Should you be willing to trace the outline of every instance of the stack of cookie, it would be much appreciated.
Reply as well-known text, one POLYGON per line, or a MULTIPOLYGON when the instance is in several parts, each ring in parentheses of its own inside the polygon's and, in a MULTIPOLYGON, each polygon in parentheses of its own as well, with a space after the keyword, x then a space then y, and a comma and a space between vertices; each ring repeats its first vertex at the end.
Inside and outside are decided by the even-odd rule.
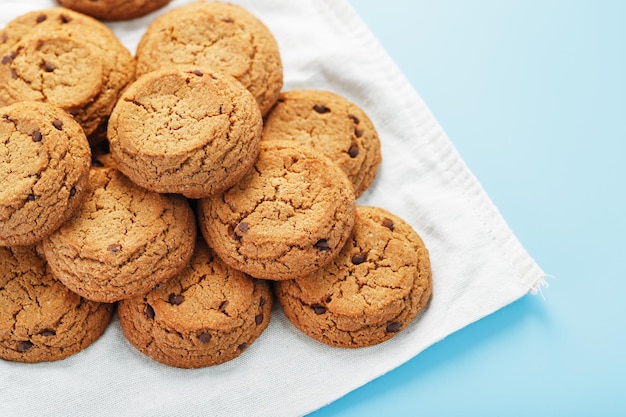
POLYGON ((0 104, 14 104, 0 109, 0 156, 4 162, 0 178, 0 263, 0 299, 10 300, 11 311, 0 310, 0 358, 25 361, 54 360, 62 357, 34 352, 53 351, 49 333, 82 348, 99 336, 106 325, 84 321, 81 341, 63 331, 64 321, 49 319, 50 311, 37 311, 42 323, 19 321, 28 307, 20 301, 40 297, 37 289, 23 296, 9 288, 35 286, 33 274, 9 273, 4 265, 39 261, 38 279, 53 280, 83 303, 108 312, 116 302, 120 324, 129 342, 147 356, 170 366, 193 368, 219 364, 237 357, 261 335, 269 323, 275 296, 288 319, 305 334, 332 347, 361 347, 381 343, 405 328, 425 306, 431 294, 431 274, 427 248, 409 224, 382 208, 357 206, 357 200, 374 182, 381 159, 380 141, 371 120, 358 106, 334 92, 315 90, 283 91, 283 70, 277 43, 266 26, 243 7, 217 2, 198 2, 170 10, 153 21, 139 43, 134 61, 126 66, 126 53, 117 53, 115 66, 101 57, 95 74, 84 74, 67 64, 91 58, 108 28, 93 19, 63 8, 52 9, 21 16, 0 32, 2 59, 1 75, 14 84, 0 88, 0 104), (90 95, 101 73, 100 92, 80 104, 77 98, 90 95), (106 96, 116 97, 112 103, 95 105, 106 96), (78 28, 99 27, 83 37, 78 28), (25 276, 29 283, 8 285, 25 276), (49 20, 50 30, 36 28, 49 20), (76 97, 75 103, 54 98, 76 97))

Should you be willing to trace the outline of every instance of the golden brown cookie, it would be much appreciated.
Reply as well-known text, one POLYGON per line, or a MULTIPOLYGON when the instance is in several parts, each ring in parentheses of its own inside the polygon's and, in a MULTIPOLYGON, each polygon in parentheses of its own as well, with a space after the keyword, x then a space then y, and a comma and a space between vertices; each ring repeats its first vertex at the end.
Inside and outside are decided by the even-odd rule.
POLYGON ((141 76, 122 95, 109 120, 108 131, 111 152, 120 170, 136 183, 155 192, 182 194, 190 198, 202 198, 221 191, 238 181, 252 165, 257 155, 262 126, 261 115, 252 95, 231 76, 194 68, 170 67, 141 76))
POLYGON ((321 342, 332 346, 352 348, 374 345, 389 339, 405 328, 427 304, 432 290, 430 261, 427 249, 419 236, 412 227, 400 218, 381 208, 359 206, 357 210, 357 220, 352 234, 338 256, 328 265, 308 276, 275 284, 275 292, 286 316, 300 331, 321 342))
POLYGON ((189 264, 180 275, 159 286, 145 296, 119 302, 119 319, 125 336, 138 350, 157 361, 172 366, 183 368, 196 368, 219 364, 236 358, 257 339, 269 324, 273 300, 269 283, 249 276, 225 265, 200 239, 196 245, 196 250, 189 264))
POLYGON ((90 136, 100 125, 105 123, 121 91, 135 77, 135 60, 107 26, 88 16, 63 8, 51 8, 25 14, 9 22, 0 32, 0 106, 24 100, 44 101, 59 106, 74 116, 84 129, 86 135, 90 136))
POLYGON ((144 16, 163 7, 168 4, 171 0, 57 0, 60 5, 73 10, 93 17, 101 20, 114 21, 122 21, 129 20, 144 16))
POLYGON ((277 280, 289 279, 311 272, 331 261, 341 248, 351 232, 355 215, 355 198, 351 183, 338 166, 322 155, 309 148, 295 146, 292 142, 268 141, 262 143, 258 159, 253 169, 238 183, 221 194, 200 201, 197 218, 202 232, 207 242, 227 264, 258 278, 277 280))
POLYGON ((73 216, 57 230, 43 240, 43 250, 54 275, 73 291, 90 300, 105 302, 112 302, 145 294, 156 285, 176 276, 185 266, 192 255, 196 236, 196 227, 193 213, 185 199, 180 196, 159 194, 145 190, 136 185, 114 168, 108 167, 92 167, 83 202, 73 216))
POLYGON ((171 10, 154 20, 143 36, 137 48, 137 70, 139 75, 161 68, 165 65, 178 65, 185 64, 223 72, 233 76, 238 80, 253 94, 263 114, 267 113, 276 100, 283 84, 283 71, 278 46, 273 36, 265 24, 245 9, 233 4, 218 2, 195 2, 171 10))
POLYGON ((100 337, 110 321, 114 305, 89 301, 70 291, 50 274, 44 259, 37 254, 34 246, 0 248, 0 358, 11 361, 28 362, 53 361, 63 359, 84 349, 100 337))
POLYGON ((281 93, 277 102, 265 120, 262 136, 262 140, 292 140, 299 144, 310 146, 321 152, 339 165, 349 177, 354 186, 356 196, 359 197, 373 182, 382 159, 380 141, 376 130, 371 121, 362 109, 342 96, 329 91, 315 90, 293 90, 281 93))
POLYGON ((21 102, 0 109, 0 246, 25 245, 33 244, 54 231, 69 217, 79 204, 87 181, 91 157, 89 145, 81 128, 72 117, 60 109, 48 104, 33 102, 21 102))

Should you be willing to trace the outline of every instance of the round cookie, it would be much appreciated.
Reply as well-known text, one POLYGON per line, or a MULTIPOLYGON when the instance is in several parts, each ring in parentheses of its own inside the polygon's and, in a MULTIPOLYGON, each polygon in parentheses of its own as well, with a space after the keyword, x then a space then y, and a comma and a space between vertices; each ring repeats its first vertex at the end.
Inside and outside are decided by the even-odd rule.
POLYGON ((271 289, 268 282, 255 279, 225 265, 199 238, 193 258, 180 275, 157 287, 145 296, 121 301, 118 308, 120 323, 126 337, 138 350, 157 361, 172 366, 183 368, 197 368, 224 363, 237 357, 258 338, 268 326, 273 302, 271 289))
POLYGON ((426 305, 431 295, 432 287, 431 267, 427 249, 418 234, 404 220, 381 208, 359 206, 357 210, 357 218, 352 235, 337 257, 329 264, 306 277, 275 283, 275 293, 287 318, 301 331, 312 338, 331 346, 351 348, 375 345, 391 338, 406 327, 426 305))
POLYGON ((21 247, 0 247, 0 358, 11 361, 26 362, 37 362, 61 360, 82 350, 94 342, 102 335, 112 316, 113 305, 89 301, 72 292, 52 276, 46 266, 45 260, 38 255, 33 245, 21 247))
POLYGON ((267 116, 263 126, 262 140, 292 140, 300 144, 310 146, 321 152, 339 165, 352 181, 357 199, 370 186, 374 179, 382 159, 379 136, 371 121, 362 109, 345 98, 329 91, 303 89, 284 92, 280 95, 275 106, 267 116))
POLYGON ((93 17, 101 20, 114 21, 122 21, 129 20, 144 16, 163 7, 168 4, 171 0, 57 0, 60 5, 73 10, 93 17))
POLYGON ((137 71, 139 75, 161 68, 165 65, 178 65, 185 64, 218 71, 234 76, 238 80, 252 93, 258 103, 264 116, 275 102, 283 84, 283 70, 277 43, 268 28, 257 18, 244 8, 233 4, 217 2, 194 2, 187 5, 173 9, 154 20, 141 39, 137 48, 137 71))
POLYGON ((331 261, 344 244, 353 227, 356 207, 352 185, 344 173, 331 161, 310 148, 298 147, 291 142, 270 141, 261 143, 261 150, 254 167, 242 180, 221 194, 200 200, 197 217, 203 235, 208 243, 226 263, 257 278, 273 280, 286 280, 309 273, 331 261))
POLYGON ((43 240, 43 250, 54 275, 74 292, 88 299, 103 302, 112 302, 145 294, 155 286, 175 276, 185 267, 193 252, 196 235, 196 227, 193 212, 184 198, 180 196, 159 194, 140 188, 114 168, 106 167, 92 167, 83 202, 72 217, 53 233, 43 240))
POLYGON ((142 187, 161 193, 178 193, 190 198, 201 198, 220 192, 238 181, 252 165, 257 156, 262 126, 262 117, 252 95, 231 76, 195 68, 169 67, 143 75, 129 86, 116 105, 109 120, 108 135, 111 152, 121 171, 142 187))
POLYGON ((90 17, 64 8, 59 7, 26 13, 9 22, 0 32, 0 106, 24 100, 35 100, 49 102, 62 108, 74 116, 81 125, 88 137, 106 121, 121 91, 135 76, 135 59, 106 25, 90 17))
POLYGON ((0 109, 0 246, 27 245, 35 243, 58 228, 75 210, 80 203, 88 179, 91 156, 89 145, 81 127, 67 113, 49 104, 33 102, 21 102, 0 109))

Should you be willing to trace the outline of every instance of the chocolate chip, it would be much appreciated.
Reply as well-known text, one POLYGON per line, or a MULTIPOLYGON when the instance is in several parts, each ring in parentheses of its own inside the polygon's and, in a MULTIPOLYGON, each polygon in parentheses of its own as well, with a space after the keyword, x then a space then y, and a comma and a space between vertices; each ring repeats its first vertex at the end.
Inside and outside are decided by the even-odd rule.
POLYGON ((39 130, 38 128, 33 131, 32 136, 34 142, 41 142, 43 138, 42 139, 42 135, 40 129, 39 130))
POLYGON ((33 343, 29 341, 22 341, 18 343, 17 347, 17 351, 21 353, 25 352, 30 349, 33 345, 33 343))
POLYGON ((212 337, 211 334, 204 332, 199 335, 198 334, 198 339, 204 344, 208 344, 210 341, 212 337))
POLYGON ((63 122, 61 120, 57 119, 53 121, 52 124, 57 130, 61 131, 63 126, 63 122))
POLYGON ((313 110, 314 110, 318 113, 322 114, 330 112, 331 111, 327 106, 317 104, 313 106, 313 110))
POLYGON ((357 129, 355 128, 354 132, 356 137, 359 138, 363 136, 364 130, 362 129, 357 129))
POLYGON ((220 304, 219 308, 218 308, 220 312, 225 312, 225 310, 229 303, 226 299, 225 301, 224 301, 220 304))
POLYGON ((15 51, 11 51, 9 54, 2 57, 2 64, 7 65, 13 62, 13 61, 17 56, 17 52, 15 51))
POLYGON ((204 75, 200 70, 196 69, 197 70, 193 70, 192 73, 197 76, 202 77, 204 75))
POLYGON ((238 349, 243 351, 243 350, 247 348, 248 344, 245 342, 243 343, 242 343, 237 347, 238 349))
POLYGON ((358 265, 366 261, 366 254, 360 253, 357 254, 355 254, 351 257, 351 261, 354 265, 358 265))
POLYGON ((264 315, 261 313, 255 316, 255 323, 256 325, 260 325, 263 321, 264 315))
POLYGON ((70 17, 63 14, 61 14, 60 17, 61 22, 65 24, 70 22, 72 19, 70 17))
POLYGON ((122 248, 123 247, 119 244, 112 244, 107 247, 107 249, 108 251, 115 254, 120 252, 122 248))
POLYGON ((234 20, 231 18, 225 18, 220 20, 224 21, 222 22, 229 23, 234 23, 234 20))
POLYGON ((261 297, 259 302, 259 306, 262 307, 265 305, 266 301, 264 297, 261 297))
POLYGON ((39 14, 36 18, 36 23, 40 23, 46 20, 48 16, 42 13, 43 14, 39 14))
POLYGON ((389 323, 386 328, 386 331, 394 333, 399 331, 402 326, 403 325, 399 322, 394 321, 394 322, 389 323))
POLYGON ((18 77, 18 75, 16 71, 14 71, 16 70, 12 68, 11 67, 10 72, 12 79, 17 79, 18 77))
POLYGON ((184 296, 179 294, 173 294, 173 293, 169 295, 168 302, 173 305, 178 305, 182 304, 184 300, 184 296))
POLYGON ((239 231, 243 232, 241 233, 246 233, 249 229, 249 224, 246 222, 242 222, 240 223, 239 223, 238 227, 237 227, 239 231))
POLYGON ((74 197, 76 193, 76 189, 73 185, 70 190, 70 194, 69 192, 70 197, 74 197))
POLYGON ((352 144, 348 151, 348 153, 351 158, 355 158, 359 153, 359 149, 358 145, 354 144, 352 144))
POLYGON ((353 115, 349 115, 348 117, 352 120, 354 124, 359 124, 360 122, 360 121, 357 117, 353 115))
POLYGON ((155 312, 153 308, 150 304, 146 304, 146 306, 144 312, 145 315, 148 319, 153 320, 154 320, 155 314, 155 312))
POLYGON ((54 330, 50 329, 45 329, 41 331, 40 330, 39 335, 47 337, 56 335, 56 333, 54 330))
POLYGON ((31 202, 35 200, 35 195, 31 193, 31 194, 28 195, 26 199, 27 202, 31 202))
POLYGON ((394 224, 392 220, 388 219, 384 219, 382 222, 382 225, 392 231, 394 231, 394 224))
POLYGON ((56 69, 55 66, 50 63, 46 61, 45 60, 41 66, 41 68, 46 72, 52 72, 56 69))
POLYGON ((311 307, 316 315, 321 315, 325 313, 327 308, 319 304, 312 304, 311 307))
POLYGON ((320 239, 313 245, 315 248, 321 251, 326 251, 330 250, 330 248, 326 239, 320 239))

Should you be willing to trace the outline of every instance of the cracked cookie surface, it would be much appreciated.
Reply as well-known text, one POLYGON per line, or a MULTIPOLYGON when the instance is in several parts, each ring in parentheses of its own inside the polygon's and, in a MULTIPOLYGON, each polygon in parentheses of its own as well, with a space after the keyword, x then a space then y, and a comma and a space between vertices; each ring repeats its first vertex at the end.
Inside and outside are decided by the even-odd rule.
POLYGON ((11 361, 28 362, 54 361, 63 359, 84 349, 100 337, 110 321, 114 305, 89 301, 72 292, 50 274, 44 259, 37 254, 34 245, 20 247, 0 247, 0 358, 11 361))
POLYGON ((276 100, 283 84, 283 71, 278 46, 273 36, 266 25, 244 8, 233 4, 217 2, 195 2, 171 10, 153 21, 143 36, 137 48, 137 71, 139 75, 161 68, 165 65, 192 65, 207 69, 213 69, 233 76, 238 80, 253 94, 263 114, 267 113, 276 100))
POLYGON ((129 20, 144 16, 167 5, 172 0, 57 0, 60 5, 73 10, 93 17, 98 19, 110 21, 120 21, 129 20))
POLYGON ((252 165, 257 156, 262 126, 261 114, 251 94, 231 76, 216 72, 201 70, 196 67, 180 68, 171 67, 142 76, 127 89, 116 105, 109 121, 108 134, 111 152, 120 170, 141 186, 162 193, 178 193, 190 198, 201 198, 220 192, 238 181, 252 165))
POLYGON ((262 140, 292 140, 299 144, 313 147, 339 165, 352 181, 357 199, 369 187, 375 178, 382 159, 380 141, 374 125, 362 109, 342 96, 329 91, 304 89, 302 90, 293 90, 281 93, 275 105, 265 119, 262 136, 262 140))
POLYGON ((432 292, 432 278, 428 251, 418 234, 401 218, 381 208, 358 206, 357 218, 353 232, 338 256, 326 266, 306 277, 275 283, 275 294, 287 317, 300 331, 314 339, 331 346, 353 348, 374 345, 389 339, 405 328, 427 304, 432 292))
POLYGON ((26 13, 9 22, 0 32, 0 106, 27 99, 32 99, 49 102, 62 108, 74 116, 88 137, 106 122, 120 92, 135 76, 135 59, 106 25, 90 17, 64 8, 58 7, 26 13))
POLYGON ((118 308, 120 322, 126 337, 138 350, 157 361, 172 366, 183 368, 195 368, 219 364, 236 358, 255 341, 268 326, 273 302, 273 296, 268 282, 255 279, 226 265, 199 239, 193 256, 187 267, 176 277, 160 285, 145 296, 121 301, 118 308))
POLYGON ((221 194, 200 200, 197 218, 203 235, 208 243, 226 263, 257 278, 276 280, 290 279, 311 272, 329 262, 339 251, 348 237, 353 226, 356 206, 353 188, 345 173, 330 160, 310 148, 298 147, 291 142, 267 141, 261 143, 260 154, 253 168, 236 184, 221 194))
POLYGON ((0 246, 27 245, 35 243, 58 228, 72 213, 79 205, 87 182, 91 157, 89 145, 81 127, 66 113, 60 109, 48 104, 33 102, 20 102, 0 109, 0 246))
POLYGON ((88 299, 104 302, 112 302, 145 294, 156 285, 178 274, 185 266, 192 255, 196 236, 196 227, 193 213, 186 200, 181 196, 160 194, 148 191, 136 185, 114 168, 108 167, 92 167, 83 201, 72 217, 57 230, 43 240, 43 250, 54 275, 73 291, 88 299))

